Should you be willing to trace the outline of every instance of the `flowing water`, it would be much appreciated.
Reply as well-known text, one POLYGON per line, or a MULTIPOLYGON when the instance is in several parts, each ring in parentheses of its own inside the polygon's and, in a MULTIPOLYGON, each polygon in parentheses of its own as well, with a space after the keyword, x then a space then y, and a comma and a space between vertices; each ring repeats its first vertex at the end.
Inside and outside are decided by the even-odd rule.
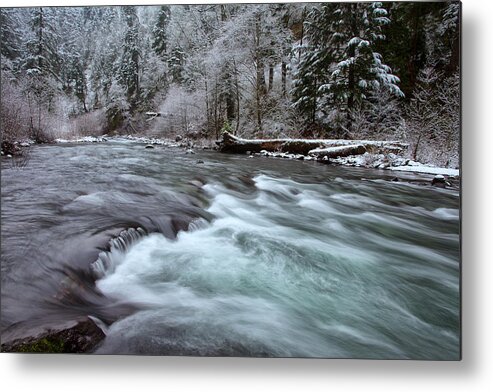
POLYGON ((90 315, 105 323, 106 338, 95 352, 133 354, 364 358, 458 359, 460 354, 460 298, 459 191, 430 187, 430 177, 402 174, 399 182, 390 181, 396 174, 383 171, 339 167, 317 163, 201 152, 191 155, 182 150, 162 147, 147 149, 137 144, 106 144, 33 147, 28 165, 18 169, 3 159, 1 188, 2 214, 2 331, 12 331, 53 324, 82 315, 90 315))

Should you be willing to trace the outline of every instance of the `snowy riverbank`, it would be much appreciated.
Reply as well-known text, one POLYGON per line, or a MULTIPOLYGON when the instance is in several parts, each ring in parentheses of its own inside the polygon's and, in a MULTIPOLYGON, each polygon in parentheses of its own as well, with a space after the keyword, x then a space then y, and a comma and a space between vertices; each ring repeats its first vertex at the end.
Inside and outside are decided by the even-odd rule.
POLYGON ((77 138, 69 139, 65 139, 61 138, 55 139, 55 143, 94 143, 117 142, 128 142, 148 144, 155 145, 162 145, 174 147, 179 147, 181 143, 168 139, 164 139, 142 136, 127 135, 119 136, 110 136, 104 135, 102 136, 86 136, 77 138))
POLYGON ((325 163, 331 163, 345 166, 369 168, 398 171, 402 171, 436 175, 441 175, 449 177, 460 177, 460 169, 436 167, 428 165, 405 158, 392 153, 388 154, 372 154, 367 152, 361 155, 351 155, 346 157, 342 157, 330 159, 326 157, 318 158, 313 155, 307 155, 278 152, 270 152, 263 150, 258 154, 252 154, 252 156, 259 155, 268 157, 292 159, 311 161, 317 161, 325 163))
MULTIPOLYGON (((286 152, 271 152, 263 149, 260 153, 246 153, 252 157, 259 156, 310 161, 316 161, 324 163, 330 163, 344 166, 370 168, 397 171, 411 172, 434 175, 442 175, 448 177, 460 177, 460 169, 437 167, 414 161, 408 158, 393 153, 381 154, 376 154, 368 152, 358 155, 350 155, 345 157, 329 158, 326 156, 319 156, 311 151, 306 155, 286 152)), ((132 143, 145 144, 148 146, 160 146, 180 148, 212 148, 211 143, 201 143, 178 138, 175 140, 133 135, 113 136, 102 135, 104 136, 87 136, 71 139, 65 139, 61 138, 55 139, 55 143, 106 143, 110 142, 121 143, 132 143)), ((35 142, 29 140, 17 143, 20 148, 25 148, 31 146, 35 142)))

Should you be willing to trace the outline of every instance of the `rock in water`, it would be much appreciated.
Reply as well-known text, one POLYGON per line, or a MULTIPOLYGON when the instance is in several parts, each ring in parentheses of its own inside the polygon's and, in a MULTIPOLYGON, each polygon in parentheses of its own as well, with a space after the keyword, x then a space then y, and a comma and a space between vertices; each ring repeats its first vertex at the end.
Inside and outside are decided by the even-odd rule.
POLYGON ((179 142, 184 138, 180 135, 177 135, 175 138, 175 142, 179 142))
POLYGON ((199 159, 199 161, 198 159, 196 163, 199 164, 204 164, 204 161, 199 159))
POLYGON ((187 149, 186 152, 188 154, 195 154, 194 150, 190 148, 191 149, 187 149))
POLYGON ((104 338, 105 334, 92 318, 88 317, 85 317, 67 322, 60 326, 34 332, 29 336, 25 336, 8 340, 1 345, 1 352, 7 352, 38 353, 84 353, 93 351, 96 347, 104 338))
POLYGON ((153 145, 149 144, 144 147, 147 149, 152 149, 155 147, 153 145))
POLYGON ((451 185, 452 184, 444 179, 446 178, 442 175, 437 175, 433 178, 432 182, 432 186, 441 187, 439 188, 444 188, 448 186, 450 187, 451 185))

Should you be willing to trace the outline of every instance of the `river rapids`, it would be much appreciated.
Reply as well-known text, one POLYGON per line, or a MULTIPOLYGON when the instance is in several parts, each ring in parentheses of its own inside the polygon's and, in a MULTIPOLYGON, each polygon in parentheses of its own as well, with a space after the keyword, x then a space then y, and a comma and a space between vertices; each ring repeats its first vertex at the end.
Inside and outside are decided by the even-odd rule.
POLYGON ((1 184, 2 332, 25 329, 87 315, 99 320, 107 336, 94 352, 105 354, 408 359, 458 359, 460 355, 460 256, 459 191, 432 187, 429 176, 406 173, 397 174, 401 181, 394 182, 395 173, 262 157, 251 158, 202 150, 193 155, 181 150, 160 146, 150 150, 134 143, 33 146, 29 162, 21 168, 3 159, 1 184))

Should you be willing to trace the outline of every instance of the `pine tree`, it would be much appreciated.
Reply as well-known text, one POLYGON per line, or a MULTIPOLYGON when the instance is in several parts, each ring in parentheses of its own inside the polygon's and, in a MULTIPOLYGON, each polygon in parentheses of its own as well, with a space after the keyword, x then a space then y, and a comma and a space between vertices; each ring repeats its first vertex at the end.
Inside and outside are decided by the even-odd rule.
POLYGON ((170 6, 166 5, 160 7, 157 17, 157 20, 152 32, 153 37, 152 42, 152 47, 157 55, 161 58, 166 59, 168 52, 168 35, 167 28, 168 28, 171 16, 170 6))
POLYGON ((2 57, 1 65, 3 70, 12 70, 15 62, 21 55, 22 33, 19 29, 21 23, 15 9, 3 8, 0 11, 0 39, 1 43, 0 48, 0 53, 2 57))
POLYGON ((120 80, 120 76, 119 66, 121 59, 121 49, 123 45, 124 31, 125 25, 121 23, 117 7, 84 7, 83 12, 84 16, 81 28, 82 32, 81 51, 84 70, 84 74, 87 75, 87 101, 88 109, 98 109, 107 105, 111 104, 112 101, 109 95, 110 88, 114 81, 120 80))
POLYGON ((62 65, 58 51, 58 47, 61 39, 57 31, 56 14, 54 10, 40 7, 30 10, 26 33, 27 37, 22 48, 22 54, 18 61, 20 77, 25 79, 25 87, 30 109, 30 127, 31 137, 40 141, 44 141, 42 121, 45 111, 50 112, 54 109, 53 102, 56 95, 61 91, 63 84, 60 74, 62 65))
POLYGON ((30 36, 25 45, 26 50, 24 52, 23 67, 29 73, 35 72, 42 74, 45 78, 52 77, 61 83, 60 75, 62 67, 61 59, 58 50, 61 38, 57 29, 56 9, 52 8, 41 8, 36 8, 31 11, 31 18, 29 22, 30 30, 30 36))
POLYGON ((443 67, 447 76, 453 75, 457 70, 460 64, 460 20, 461 4, 458 1, 448 2, 442 12, 442 19, 437 29, 441 39, 441 44, 438 51, 440 56, 440 60, 445 63, 443 67))
POLYGON ((320 8, 314 7, 308 14, 304 29, 306 31, 306 35, 303 46, 298 48, 299 56, 300 60, 294 77, 292 94, 294 99, 294 105, 311 125, 317 121, 317 115, 320 100, 323 94, 319 87, 328 81, 328 71, 334 62, 336 54, 337 44, 334 44, 338 37, 334 32, 334 15, 337 10, 337 4, 333 3, 327 3, 320 6, 320 8))
POLYGON ((139 29, 139 22, 135 6, 126 6, 122 8, 124 20, 127 26, 123 44, 122 55, 119 66, 120 81, 126 92, 127 99, 130 105, 130 111, 133 111, 139 103, 140 95, 140 87, 139 83, 140 79, 140 64, 139 29))
POLYGON ((383 63, 382 55, 375 51, 378 41, 385 39, 382 28, 390 23, 387 12, 378 1, 374 3, 329 3, 313 9, 309 14, 307 26, 307 43, 302 53, 293 91, 296 106, 312 123, 316 121, 318 112, 328 117, 336 108, 336 114, 345 113, 346 121, 339 124, 349 132, 352 126, 352 111, 358 108, 360 104, 383 87, 398 96, 404 96, 398 86, 399 80, 392 72, 390 67, 383 63))
POLYGON ((168 67, 170 76, 173 83, 180 84, 184 83, 185 79, 184 73, 185 61, 185 52, 181 46, 175 46, 171 51, 167 60, 168 67))
POLYGON ((83 19, 83 9, 70 7, 68 8, 61 8, 57 9, 58 14, 57 18, 58 22, 58 28, 63 39, 59 43, 60 60, 62 65, 60 77, 63 82, 63 88, 65 93, 76 98, 79 104, 78 107, 72 109, 73 114, 88 113, 87 98, 87 84, 85 72, 86 65, 84 59, 84 42, 87 38, 85 35, 83 19))
POLYGON ((384 40, 383 27, 390 23, 387 11, 382 7, 382 3, 377 2, 373 3, 346 3, 340 5, 341 9, 345 9, 350 12, 339 12, 339 37, 342 44, 341 57, 332 71, 329 83, 320 87, 321 90, 331 94, 335 103, 340 105, 346 113, 347 122, 346 127, 350 131, 352 120, 352 112, 373 93, 377 92, 382 88, 386 89, 394 95, 403 97, 404 95, 398 86, 399 78, 392 74, 391 68, 383 63, 383 59, 380 53, 376 52, 376 45, 380 40, 384 40))

